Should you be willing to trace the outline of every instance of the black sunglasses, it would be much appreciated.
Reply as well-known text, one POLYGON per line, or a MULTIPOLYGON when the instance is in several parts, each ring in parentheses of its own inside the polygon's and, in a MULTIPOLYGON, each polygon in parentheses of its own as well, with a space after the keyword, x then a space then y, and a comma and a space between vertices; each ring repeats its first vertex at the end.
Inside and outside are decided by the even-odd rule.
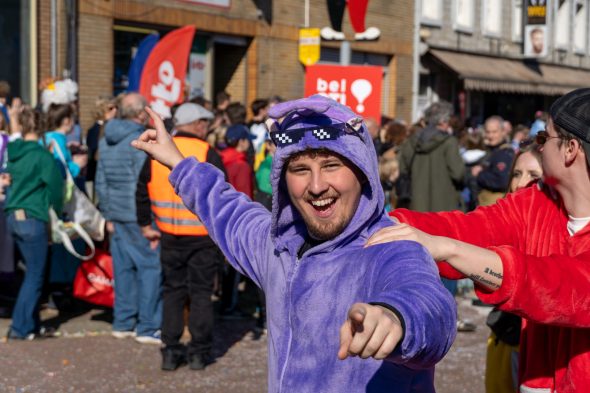
POLYGON ((548 139, 555 138, 560 139, 563 137, 559 136, 550 136, 547 131, 542 130, 538 132, 535 137, 535 141, 539 146, 544 145, 547 141, 548 139))
POLYGON ((277 147, 282 147, 298 143, 308 132, 319 141, 335 140, 344 135, 357 135, 364 143, 364 141, 359 131, 357 131, 351 126, 346 123, 340 123, 331 125, 310 127, 279 131, 274 131, 270 132, 270 137, 277 147))

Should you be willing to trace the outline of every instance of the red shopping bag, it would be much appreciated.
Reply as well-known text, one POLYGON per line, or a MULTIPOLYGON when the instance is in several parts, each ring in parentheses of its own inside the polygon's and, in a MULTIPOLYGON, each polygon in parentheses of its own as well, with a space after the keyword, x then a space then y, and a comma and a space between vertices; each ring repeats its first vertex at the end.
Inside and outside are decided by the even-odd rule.
POLYGON ((87 261, 83 261, 79 267, 74 279, 73 288, 73 293, 75 297, 90 303, 103 306, 113 307, 114 299, 114 281, 112 259, 111 255, 107 251, 97 248, 94 257, 87 261))

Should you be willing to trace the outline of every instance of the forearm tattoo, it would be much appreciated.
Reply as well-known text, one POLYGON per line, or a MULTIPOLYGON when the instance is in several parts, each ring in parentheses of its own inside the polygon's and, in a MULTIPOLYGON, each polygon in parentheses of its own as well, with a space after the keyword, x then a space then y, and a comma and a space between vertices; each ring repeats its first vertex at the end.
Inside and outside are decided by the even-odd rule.
POLYGON ((491 269, 486 267, 484 271, 487 274, 491 276, 499 279, 503 279, 503 275, 501 273, 495 272, 491 269))
POLYGON ((495 289, 501 288, 499 287, 501 286, 485 278, 478 274, 472 274, 468 277, 475 281, 479 283, 484 284, 489 287, 495 289))

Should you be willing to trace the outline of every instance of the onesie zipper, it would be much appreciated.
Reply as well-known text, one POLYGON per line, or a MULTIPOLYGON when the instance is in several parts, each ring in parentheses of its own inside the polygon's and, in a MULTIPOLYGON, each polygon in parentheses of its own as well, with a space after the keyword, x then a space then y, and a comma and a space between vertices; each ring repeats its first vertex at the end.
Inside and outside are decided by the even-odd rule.
POLYGON ((292 287, 294 279, 300 264, 300 259, 296 257, 295 264, 288 287, 288 295, 287 293, 289 303, 288 306, 289 332, 289 338, 285 360, 281 373, 279 383, 279 392, 283 391, 282 387, 284 376, 286 372, 290 356, 290 353, 293 336, 293 328, 291 316, 292 312, 292 302, 291 298, 292 292, 292 287))

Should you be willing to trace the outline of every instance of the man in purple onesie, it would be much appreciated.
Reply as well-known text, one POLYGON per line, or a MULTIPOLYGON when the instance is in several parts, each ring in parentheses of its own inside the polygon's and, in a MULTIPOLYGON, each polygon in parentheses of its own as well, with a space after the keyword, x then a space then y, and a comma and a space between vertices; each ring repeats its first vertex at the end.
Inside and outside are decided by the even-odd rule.
POLYGON ((157 128, 146 132, 132 144, 172 169, 169 179, 186 206, 201 218, 211 236, 235 268, 251 279, 266 292, 267 306, 269 366, 269 392, 433 392, 434 365, 445 355, 455 337, 456 307, 454 300, 441 284, 436 266, 425 248, 414 242, 399 242, 364 248, 365 242, 372 233, 391 224, 383 209, 384 203, 373 143, 362 121, 348 108, 320 95, 276 105, 270 111, 271 122, 269 126, 271 136, 277 147, 272 167, 273 206, 272 213, 235 190, 225 181, 223 173, 213 166, 180 154, 157 116, 147 108, 157 128))

